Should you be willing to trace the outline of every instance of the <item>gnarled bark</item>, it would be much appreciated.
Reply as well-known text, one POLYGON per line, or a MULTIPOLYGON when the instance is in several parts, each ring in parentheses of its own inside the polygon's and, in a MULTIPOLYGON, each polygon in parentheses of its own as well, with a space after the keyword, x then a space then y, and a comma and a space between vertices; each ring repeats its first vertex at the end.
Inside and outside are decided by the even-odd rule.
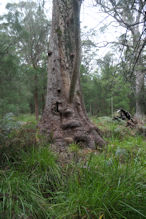
POLYGON ((48 82, 46 103, 44 112, 41 120, 39 124, 40 130, 43 131, 54 140, 57 145, 66 145, 70 142, 77 142, 92 148, 95 148, 97 144, 101 146, 105 144, 104 140, 100 136, 98 128, 93 125, 89 120, 86 114, 83 102, 82 97, 80 86, 80 19, 79 19, 81 0, 66 0, 62 1, 58 0, 53 0, 53 8, 52 27, 48 54, 49 58, 48 75, 48 82))

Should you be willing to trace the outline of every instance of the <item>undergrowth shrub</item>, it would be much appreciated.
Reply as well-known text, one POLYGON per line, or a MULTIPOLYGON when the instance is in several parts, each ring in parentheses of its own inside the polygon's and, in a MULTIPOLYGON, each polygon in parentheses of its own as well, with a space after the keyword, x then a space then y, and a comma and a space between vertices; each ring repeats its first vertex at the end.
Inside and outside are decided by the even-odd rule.
POLYGON ((5 142, 6 141, 7 141, 8 136, 12 130, 16 129, 20 127, 20 123, 18 122, 16 122, 15 117, 13 113, 9 113, 7 114, 2 118, 0 120, 0 145, 4 144, 5 142))
POLYGON ((135 132, 133 134, 133 130, 132 130, 128 127, 126 127, 126 121, 122 120, 117 121, 112 119, 113 118, 108 117, 104 116, 106 117, 91 117, 91 120, 96 124, 97 124, 98 127, 101 131, 104 138, 113 139, 117 138, 121 140, 127 136, 131 135, 132 133, 134 136, 135 132))
POLYGON ((46 136, 41 135, 37 129, 35 121, 31 122, 28 122, 18 121, 18 118, 14 117, 14 115, 10 113, 4 117, 1 121, 2 121, 0 127, 0 158, 1 156, 0 162, 0 166, 5 166, 9 162, 13 162, 20 161, 21 159, 21 153, 23 153, 23 151, 28 152, 33 148, 37 148, 42 145, 49 145, 48 140, 46 136))

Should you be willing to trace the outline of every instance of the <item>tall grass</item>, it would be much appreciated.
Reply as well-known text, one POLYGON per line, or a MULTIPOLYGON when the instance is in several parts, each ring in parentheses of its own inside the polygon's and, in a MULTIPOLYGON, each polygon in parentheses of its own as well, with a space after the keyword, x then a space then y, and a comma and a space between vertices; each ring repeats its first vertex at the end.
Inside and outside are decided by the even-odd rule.
POLYGON ((60 165, 60 161, 58 161, 58 155, 52 152, 50 147, 45 138, 39 134, 33 122, 30 121, 18 129, 11 131, 8 135, 5 142, 0 147, 0 153, 1 157, 0 164, 0 218, 4 219, 21 218, 31 218, 54 219, 75 218, 124 219, 141 219, 146 218, 146 196, 145 192, 146 187, 145 160, 145 141, 142 136, 126 134, 124 138, 119 135, 115 134, 116 124, 100 124, 106 130, 110 131, 110 136, 105 135, 109 143, 107 147, 101 152, 95 153, 94 151, 87 155, 83 153, 86 158, 81 160, 80 158, 82 151, 78 145, 72 144, 69 148, 70 153, 75 154, 72 161, 68 162, 68 164, 60 165))
POLYGON ((60 179, 61 175, 59 171, 60 171, 56 163, 56 157, 49 149, 49 148, 44 146, 39 148, 32 148, 32 150, 26 152, 22 150, 19 155, 19 159, 15 159, 13 162, 9 161, 7 166, 0 171, 0 218, 25 218, 29 217, 36 218, 48 218, 48 214, 49 204, 48 198, 52 193, 52 192, 57 190, 57 188, 62 185, 60 179))
POLYGON ((56 193, 55 202, 53 209, 54 211, 52 215, 58 218, 99 218, 102 214, 106 218, 145 218, 145 205, 146 203, 144 197, 145 188, 143 171, 143 167, 135 162, 128 162, 124 164, 124 165, 120 163, 118 159, 114 157, 110 158, 106 157, 104 153, 99 156, 93 155, 87 163, 86 166, 82 166, 78 167, 74 166, 72 172, 68 177, 66 184, 66 188, 60 193, 56 193))
POLYGON ((47 216, 47 210, 46 208, 47 204, 41 193, 32 181, 28 176, 24 174, 20 174, 20 172, 11 169, 11 170, 7 171, 7 173, 1 173, 1 190, 0 213, 0 217, 3 218, 26 218, 29 216, 33 216, 33 218, 42 217, 46 218, 47 216))

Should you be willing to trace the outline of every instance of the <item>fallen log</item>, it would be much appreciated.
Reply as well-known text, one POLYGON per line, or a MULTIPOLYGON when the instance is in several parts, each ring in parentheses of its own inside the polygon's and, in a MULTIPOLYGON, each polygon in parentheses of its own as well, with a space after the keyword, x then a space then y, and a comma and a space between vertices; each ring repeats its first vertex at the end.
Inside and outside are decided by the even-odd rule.
POLYGON ((123 109, 119 109, 118 111, 117 109, 117 113, 118 115, 113 117, 114 120, 119 120, 117 121, 123 120, 127 120, 127 122, 126 126, 129 127, 134 128, 136 126, 137 122, 137 120, 133 118, 129 112, 123 109))

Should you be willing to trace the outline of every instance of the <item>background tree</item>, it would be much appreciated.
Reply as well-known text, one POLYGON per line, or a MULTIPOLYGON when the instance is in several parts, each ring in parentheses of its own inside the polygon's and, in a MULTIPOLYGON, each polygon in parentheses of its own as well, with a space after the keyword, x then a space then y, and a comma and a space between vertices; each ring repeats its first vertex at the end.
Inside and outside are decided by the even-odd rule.
POLYGON ((97 60, 98 67, 96 67, 95 72, 91 74, 91 73, 88 72, 88 68, 86 68, 82 63, 81 68, 81 83, 84 96, 85 103, 87 111, 88 112, 92 115, 105 116, 105 115, 110 116, 111 116, 112 112, 111 111, 111 104, 113 104, 113 109, 114 111, 120 108, 123 108, 128 110, 133 113, 135 108, 134 109, 133 103, 134 101, 132 97, 133 96, 132 92, 130 88, 130 84, 129 81, 125 82, 123 75, 121 73, 121 69, 117 69, 117 67, 116 63, 114 64, 113 54, 109 53, 102 58, 97 60))
MULTIPOLYGON (((6 113, 11 112, 18 114, 19 113, 29 112, 29 107, 28 102, 30 95, 31 95, 25 83, 22 70, 20 61, 17 55, 16 49, 15 45, 14 45, 11 37, 6 33, 2 31, 0 33, 0 49, 1 47, 0 56, 0 114, 3 115, 6 113)), ((0 29, 2 29, 2 25, 1 24, 0 29)))
MULTIPOLYGON (((127 78, 133 82, 133 78, 135 78, 135 87, 136 109, 136 114, 137 118, 141 118, 143 115, 143 106, 145 101, 144 98, 144 71, 143 54, 143 50, 146 43, 146 41, 144 37, 144 27, 145 13, 144 9, 145 1, 143 0, 134 1, 134 0, 125 0, 121 1, 113 0, 106 1, 108 0, 96 0, 97 5, 102 9, 102 11, 106 13, 116 20, 117 23, 123 27, 126 28, 126 32, 123 36, 124 39, 121 42, 121 43, 123 47, 122 51, 126 51, 126 57, 129 61, 127 62, 130 67, 128 70, 127 78)), ((126 70, 126 68, 123 69, 126 70)))
POLYGON ((46 132, 52 137, 56 144, 61 145, 65 145, 68 141, 73 142, 82 143, 90 147, 95 148, 96 144, 103 145, 104 143, 103 139, 100 137, 98 129, 90 122, 87 116, 83 103, 81 91, 80 86, 80 9, 81 1, 77 0, 67 0, 63 1, 55 0, 53 2, 53 8, 52 27, 50 39, 49 50, 49 63, 48 76, 47 99, 45 109, 43 116, 39 125, 41 130, 46 132))
POLYGON ((26 79, 28 83, 28 86, 31 91, 33 95, 33 99, 30 99, 30 108, 33 113, 33 104, 34 104, 36 119, 38 119, 39 113, 39 102, 42 102, 41 106, 44 105, 44 99, 46 83, 44 83, 46 78, 46 69, 44 68, 46 64, 47 46, 48 36, 50 27, 50 23, 46 17, 43 8, 40 4, 38 6, 35 2, 32 1, 28 2, 21 2, 17 4, 7 4, 8 13, 3 16, 4 21, 3 25, 5 32, 9 33, 12 40, 12 37, 17 50, 17 54, 23 67, 23 69, 27 75, 26 79))

